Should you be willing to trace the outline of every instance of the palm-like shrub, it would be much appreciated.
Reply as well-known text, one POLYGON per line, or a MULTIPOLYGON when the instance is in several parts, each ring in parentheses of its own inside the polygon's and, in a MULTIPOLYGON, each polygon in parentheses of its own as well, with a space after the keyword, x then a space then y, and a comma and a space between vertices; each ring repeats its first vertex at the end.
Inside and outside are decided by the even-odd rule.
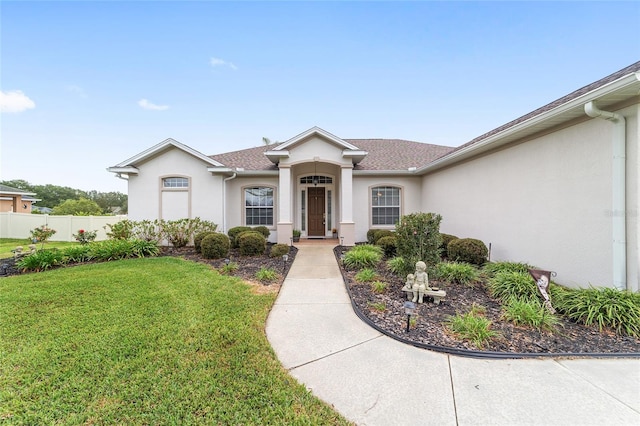
POLYGON ((350 249, 344 256, 344 264, 345 266, 359 269, 369 267, 373 267, 379 263, 383 256, 383 252, 381 248, 374 245, 365 244, 363 245, 358 245, 350 249))

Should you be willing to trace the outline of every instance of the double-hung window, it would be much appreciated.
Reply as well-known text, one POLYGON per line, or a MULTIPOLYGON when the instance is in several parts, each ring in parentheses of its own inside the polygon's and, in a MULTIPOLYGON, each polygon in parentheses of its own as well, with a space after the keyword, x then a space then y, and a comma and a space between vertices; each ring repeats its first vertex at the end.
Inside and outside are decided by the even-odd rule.
POLYGON ((400 188, 388 186, 372 187, 371 190, 371 208, 372 226, 393 226, 400 219, 401 209, 401 199, 400 188))
POLYGON ((244 189, 245 224, 248 226, 256 226, 260 225, 269 226, 274 226, 274 189, 269 187, 250 187, 244 189))

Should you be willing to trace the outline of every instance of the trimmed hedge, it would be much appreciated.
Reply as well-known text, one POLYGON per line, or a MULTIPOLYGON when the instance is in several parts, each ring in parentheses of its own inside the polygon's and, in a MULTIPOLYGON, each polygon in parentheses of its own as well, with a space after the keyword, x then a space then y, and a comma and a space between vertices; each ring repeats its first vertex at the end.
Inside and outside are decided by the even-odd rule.
POLYGON ((481 266, 487 261, 488 249, 482 241, 470 238, 466 238, 462 239, 456 239, 451 241, 448 245, 448 259, 451 261, 463 262, 470 263, 474 265, 481 266))
POLYGON ((459 237, 449 234, 447 234, 441 233, 442 242, 440 246, 441 254, 442 258, 447 257, 448 253, 448 246, 451 241, 459 239, 459 237))
POLYGON ((230 240, 231 246, 233 248, 237 248, 239 247, 239 243, 238 238, 240 234, 252 230, 250 227, 246 226, 237 226, 239 227, 234 227, 228 230, 227 234, 230 240))
POLYGON ((199 233, 194 236, 194 247, 197 253, 201 253, 201 243, 204 238, 208 235, 214 234, 217 232, 211 231, 205 231, 199 233))
POLYGON ((245 256, 252 256, 261 255, 265 253, 266 247, 266 239, 261 233, 253 231, 241 233, 238 237, 238 244, 240 253, 245 256))
POLYGON ((284 255, 289 253, 290 247, 286 244, 276 244, 271 247, 270 253, 270 257, 280 257, 284 255))
POLYGON ((224 257, 228 255, 230 247, 230 241, 229 237, 224 234, 220 233, 211 233, 203 237, 201 244, 201 253, 203 257, 210 259, 216 259, 224 257))
POLYGON ((384 236, 380 238, 376 241, 376 245, 381 247, 387 257, 392 257, 395 255, 397 248, 397 244, 395 235, 387 235, 389 236, 384 236))

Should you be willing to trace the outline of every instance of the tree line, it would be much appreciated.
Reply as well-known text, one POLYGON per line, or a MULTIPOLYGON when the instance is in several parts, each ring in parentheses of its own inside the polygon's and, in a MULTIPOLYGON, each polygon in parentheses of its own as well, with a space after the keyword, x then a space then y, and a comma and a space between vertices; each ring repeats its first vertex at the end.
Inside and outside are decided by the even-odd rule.
POLYGON ((98 215, 103 214, 127 214, 128 195, 118 192, 100 192, 95 190, 87 191, 66 187, 49 184, 43 185, 38 185, 32 184, 24 180, 18 179, 16 180, 10 180, 0 181, 0 184, 6 185, 15 188, 28 192, 36 193, 35 197, 40 200, 35 205, 39 207, 47 207, 53 209, 53 214, 71 215, 76 214, 98 215))

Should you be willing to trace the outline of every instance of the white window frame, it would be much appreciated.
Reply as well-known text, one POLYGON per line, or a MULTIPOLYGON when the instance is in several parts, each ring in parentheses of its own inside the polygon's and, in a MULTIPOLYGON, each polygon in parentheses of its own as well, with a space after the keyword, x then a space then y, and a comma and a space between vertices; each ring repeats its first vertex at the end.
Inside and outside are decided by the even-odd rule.
POLYGON ((276 225, 276 220, 277 216, 276 207, 277 203, 276 194, 277 192, 275 187, 271 185, 265 185, 258 184, 254 185, 248 185, 242 187, 242 194, 241 198, 242 202, 242 210, 243 222, 244 226, 265 226, 270 229, 275 229, 276 225), (267 189, 271 190, 272 206, 257 206, 251 207, 246 205, 247 190, 251 189, 267 189), (256 208, 260 209, 271 210, 271 223, 263 224, 258 223, 248 224, 248 220, 247 209, 254 209, 256 208))
MULTIPOLYGON (((398 185, 390 184, 377 184, 369 187, 369 202, 370 228, 391 229, 395 228, 395 220, 393 224, 381 223, 374 223, 374 217, 380 217, 375 215, 374 214, 374 208, 393 208, 397 209, 397 221, 403 216, 403 187, 398 185), (398 205, 382 205, 380 204, 374 205, 376 194, 373 193, 376 189, 379 193, 383 189, 392 189, 398 191, 398 205)), ((382 197, 386 194, 382 194, 380 196, 382 197)))

